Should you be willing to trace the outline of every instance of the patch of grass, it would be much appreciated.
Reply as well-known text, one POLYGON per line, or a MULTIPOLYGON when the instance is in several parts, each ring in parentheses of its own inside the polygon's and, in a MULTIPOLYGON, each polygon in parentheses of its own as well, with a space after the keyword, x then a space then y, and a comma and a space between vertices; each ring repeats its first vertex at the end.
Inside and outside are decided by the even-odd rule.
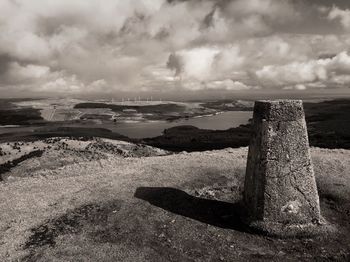
POLYGON ((105 222, 108 215, 112 212, 118 212, 121 207, 121 201, 113 201, 113 202, 102 204, 87 204, 74 209, 57 218, 49 220, 42 224, 30 230, 32 234, 24 245, 24 249, 30 249, 30 254, 24 259, 27 261, 36 261, 38 258, 37 250, 43 247, 55 247, 57 238, 62 235, 77 234, 83 231, 89 230, 89 228, 96 229, 97 226, 105 222))

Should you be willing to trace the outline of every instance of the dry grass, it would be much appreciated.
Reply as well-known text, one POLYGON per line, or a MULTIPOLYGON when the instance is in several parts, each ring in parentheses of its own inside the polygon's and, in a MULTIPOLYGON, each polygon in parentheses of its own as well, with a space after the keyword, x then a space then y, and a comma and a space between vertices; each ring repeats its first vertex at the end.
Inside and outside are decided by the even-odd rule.
MULTIPOLYGON (((75 160, 63 165, 54 164, 60 159, 59 154, 51 160, 54 167, 46 176, 41 168, 33 169, 30 177, 23 177, 0 183, 0 261, 212 261, 258 261, 262 260, 307 261, 332 259, 341 261, 349 258, 350 247, 349 236, 342 235, 332 236, 328 239, 299 239, 283 240, 254 235, 244 230, 234 216, 237 206, 227 203, 236 203, 241 196, 246 160, 247 148, 240 148, 156 157, 124 158, 110 156, 90 161, 75 160)), ((350 150, 323 150, 314 148, 312 151, 324 215, 341 229, 342 234, 349 233, 349 227, 345 222, 349 215, 345 213, 350 199, 350 150)), ((14 175, 21 170, 16 168, 11 171, 14 175)))

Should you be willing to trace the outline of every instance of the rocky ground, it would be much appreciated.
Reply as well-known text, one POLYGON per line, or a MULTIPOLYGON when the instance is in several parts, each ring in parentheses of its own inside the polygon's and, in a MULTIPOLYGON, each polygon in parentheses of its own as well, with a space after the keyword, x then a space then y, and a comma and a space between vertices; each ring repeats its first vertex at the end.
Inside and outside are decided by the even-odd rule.
POLYGON ((350 150, 311 149, 323 214, 326 219, 338 228, 339 233, 311 238, 280 239, 257 235, 245 228, 238 217, 240 200, 242 194, 246 160, 247 148, 229 149, 201 152, 172 154, 155 148, 104 139, 67 139, 53 138, 35 142, 1 144, 2 178, 0 185, 0 261, 282 261, 350 261, 350 150))

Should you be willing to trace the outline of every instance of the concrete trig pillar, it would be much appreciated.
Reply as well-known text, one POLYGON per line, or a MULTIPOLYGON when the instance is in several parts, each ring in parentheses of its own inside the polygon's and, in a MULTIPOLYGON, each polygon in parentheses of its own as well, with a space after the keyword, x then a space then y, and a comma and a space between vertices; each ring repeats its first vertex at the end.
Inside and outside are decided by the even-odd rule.
POLYGON ((324 228, 325 222, 322 218, 320 212, 319 198, 317 190, 313 168, 310 155, 306 123, 301 100, 279 100, 277 101, 256 101, 254 106, 253 127, 253 132, 249 148, 244 189, 245 220, 249 226, 269 235, 290 236, 309 234, 319 232, 320 228, 324 228))

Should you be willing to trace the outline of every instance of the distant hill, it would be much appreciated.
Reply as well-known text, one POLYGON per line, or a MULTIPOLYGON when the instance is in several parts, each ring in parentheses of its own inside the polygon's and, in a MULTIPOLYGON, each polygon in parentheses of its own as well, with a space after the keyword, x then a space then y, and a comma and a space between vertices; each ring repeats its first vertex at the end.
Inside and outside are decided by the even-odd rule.
MULTIPOLYGON (((308 129, 310 146, 325 148, 339 148, 350 149, 350 100, 344 99, 342 100, 333 100, 314 103, 304 103, 304 107, 308 129)), ((144 139, 143 141, 147 144, 157 147, 175 151, 202 151, 216 149, 220 149, 228 147, 235 147, 248 146, 250 137, 251 123, 226 130, 206 130, 185 126, 176 127, 166 130, 163 135, 153 138, 144 139)))

